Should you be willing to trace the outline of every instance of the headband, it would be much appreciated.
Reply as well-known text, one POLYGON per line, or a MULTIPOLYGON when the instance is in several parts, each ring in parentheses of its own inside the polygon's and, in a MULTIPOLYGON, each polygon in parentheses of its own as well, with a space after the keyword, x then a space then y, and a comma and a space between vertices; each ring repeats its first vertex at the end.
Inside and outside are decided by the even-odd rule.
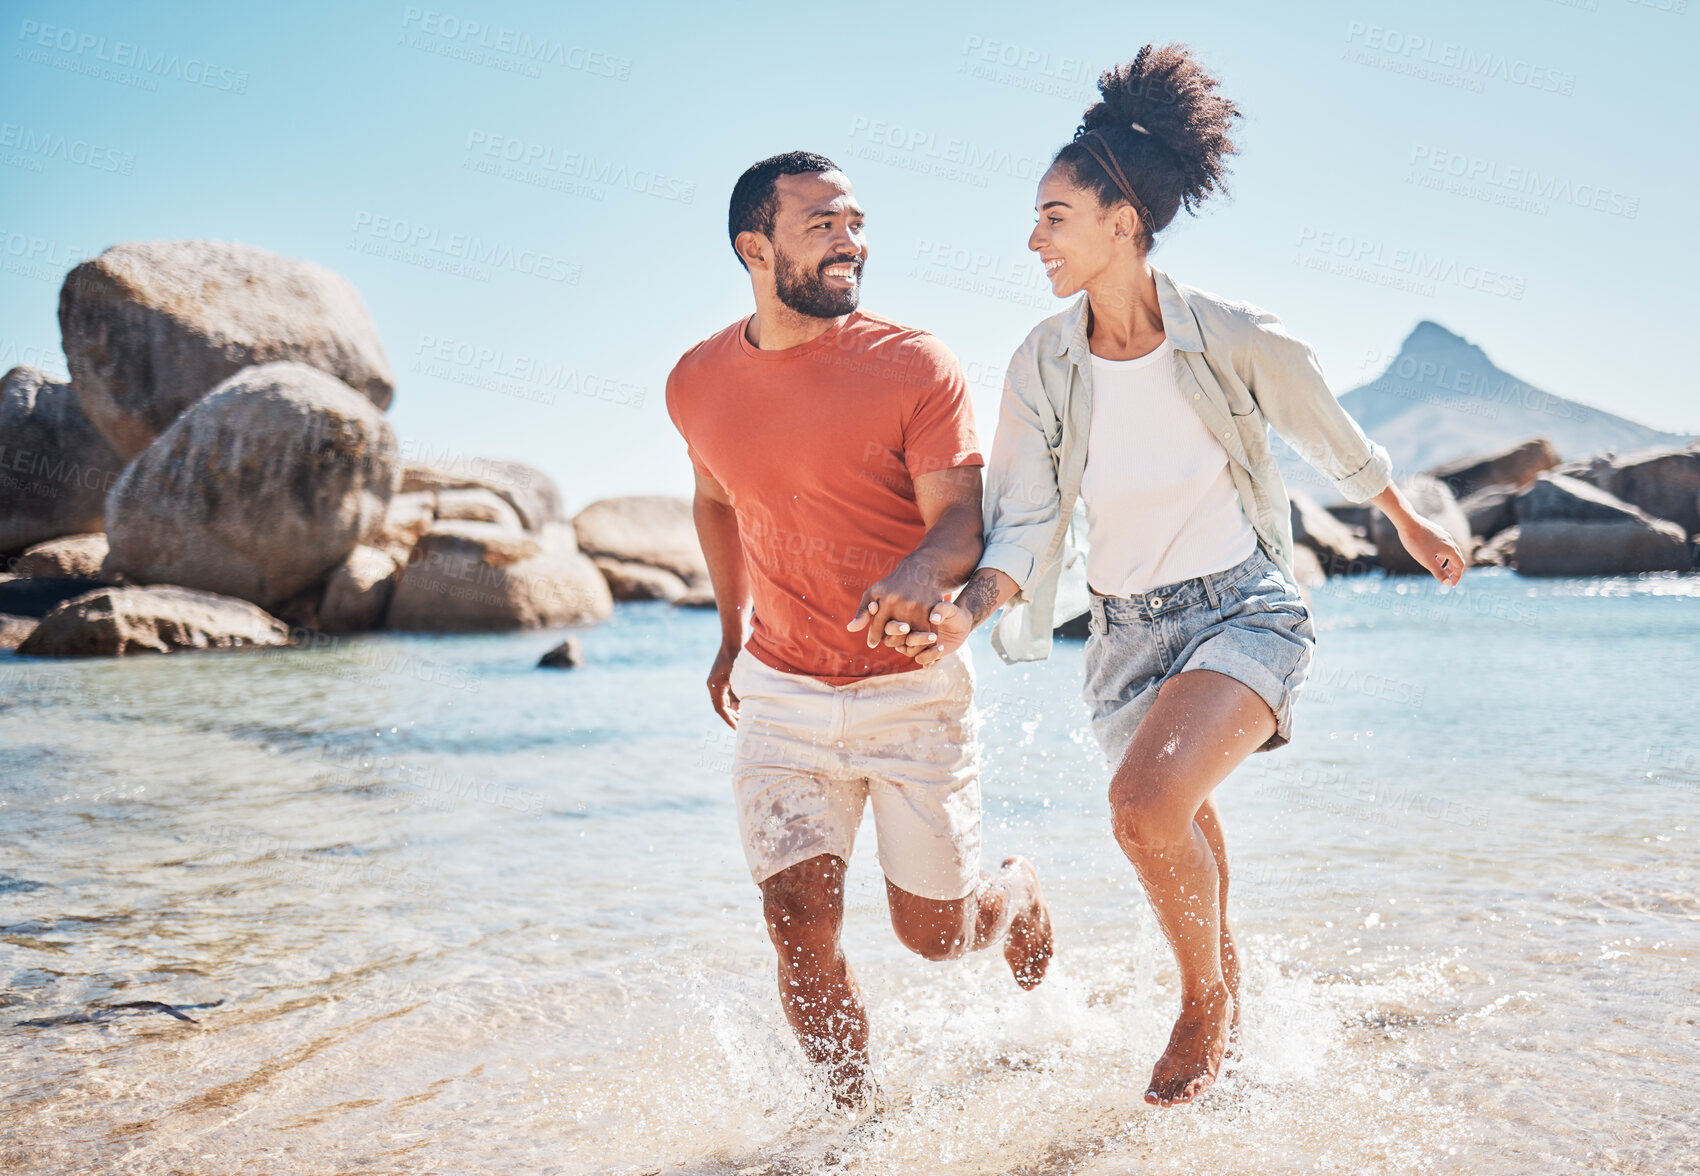
MULTIPOLYGON (((1138 196, 1111 152, 1108 141, 1104 140, 1102 152, 1090 139, 1095 136, 1103 140, 1102 132, 1095 128, 1077 137, 1076 141, 1098 162, 1133 207, 1152 235, 1157 231, 1154 218, 1138 196)), ((1137 123, 1130 123, 1131 128, 1146 135, 1150 133, 1137 123)))

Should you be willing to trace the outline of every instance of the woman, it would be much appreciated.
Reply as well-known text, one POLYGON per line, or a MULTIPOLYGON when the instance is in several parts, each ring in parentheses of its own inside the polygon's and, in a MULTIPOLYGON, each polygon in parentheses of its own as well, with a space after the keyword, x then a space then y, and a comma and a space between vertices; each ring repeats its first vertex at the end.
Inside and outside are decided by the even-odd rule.
POLYGON ((988 536, 979 568, 954 601, 934 608, 930 633, 888 623, 885 640, 927 664, 959 647, 972 629, 1009 602, 992 642, 1006 662, 1047 657, 1063 552, 1076 497, 1086 503, 1091 616, 1083 688, 1096 735, 1114 772, 1109 791, 1115 837, 1135 867, 1178 962, 1183 1006, 1144 1098, 1162 1107, 1188 1101, 1214 1082, 1238 1019, 1239 966, 1225 914, 1228 862, 1213 790, 1249 753, 1276 749, 1291 739, 1293 703, 1308 673, 1316 632, 1292 574, 1289 504, 1266 437, 1270 424, 1352 502, 1371 501, 1386 514, 1409 552, 1443 584, 1457 584, 1465 558, 1448 535, 1414 511, 1395 484, 1386 450, 1367 438, 1330 392, 1310 347, 1287 333, 1275 315, 1177 283, 1147 262, 1155 235, 1222 185, 1236 108, 1183 46, 1145 47, 1130 64, 1105 72, 1081 126, 1041 179, 1029 248, 1040 255, 1058 297, 1083 296, 1033 330, 1011 361, 987 476, 988 536))

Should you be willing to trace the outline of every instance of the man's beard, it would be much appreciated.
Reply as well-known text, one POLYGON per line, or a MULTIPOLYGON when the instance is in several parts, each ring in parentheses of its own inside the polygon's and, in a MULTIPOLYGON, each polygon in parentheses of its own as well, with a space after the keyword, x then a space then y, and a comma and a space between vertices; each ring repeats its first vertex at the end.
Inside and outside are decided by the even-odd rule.
POLYGON ((776 294, 785 305, 800 314, 814 318, 829 319, 850 313, 857 308, 861 284, 862 258, 830 257, 822 261, 816 269, 809 271, 776 248, 776 294), (848 263, 855 265, 857 281, 842 290, 827 286, 823 272, 828 266, 848 263))

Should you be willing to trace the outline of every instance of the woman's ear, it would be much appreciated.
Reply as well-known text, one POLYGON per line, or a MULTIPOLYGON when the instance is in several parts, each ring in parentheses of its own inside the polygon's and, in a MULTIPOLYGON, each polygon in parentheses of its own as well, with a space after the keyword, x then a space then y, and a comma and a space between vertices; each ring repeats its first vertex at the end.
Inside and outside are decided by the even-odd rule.
POLYGON ((1125 203, 1118 206, 1114 214, 1114 236, 1119 241, 1130 239, 1134 237, 1137 228, 1135 215, 1131 206, 1125 203))

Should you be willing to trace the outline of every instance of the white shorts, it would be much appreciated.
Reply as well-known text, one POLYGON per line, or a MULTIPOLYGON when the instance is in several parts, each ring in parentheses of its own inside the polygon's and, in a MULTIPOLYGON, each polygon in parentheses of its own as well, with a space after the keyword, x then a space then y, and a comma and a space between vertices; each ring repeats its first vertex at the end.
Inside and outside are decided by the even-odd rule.
POLYGON ((848 861, 866 801, 872 800, 881 869, 892 884, 912 894, 944 902, 969 896, 980 881, 981 800, 978 773, 978 715, 973 705, 975 679, 969 652, 964 648, 928 666, 840 686, 775 670, 744 650, 735 659, 729 683, 740 704, 733 772, 740 831, 751 875, 758 885, 785 868, 826 853, 848 861))

